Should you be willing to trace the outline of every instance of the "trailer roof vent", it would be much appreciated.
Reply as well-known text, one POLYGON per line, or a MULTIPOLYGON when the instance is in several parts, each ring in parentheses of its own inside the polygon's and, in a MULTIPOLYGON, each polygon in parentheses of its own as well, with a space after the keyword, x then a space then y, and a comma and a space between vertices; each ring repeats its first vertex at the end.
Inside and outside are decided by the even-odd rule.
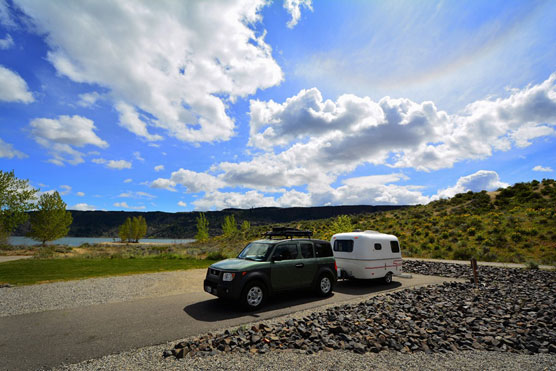
POLYGON ((373 234, 380 234, 380 232, 372 230, 365 230, 364 233, 373 234))

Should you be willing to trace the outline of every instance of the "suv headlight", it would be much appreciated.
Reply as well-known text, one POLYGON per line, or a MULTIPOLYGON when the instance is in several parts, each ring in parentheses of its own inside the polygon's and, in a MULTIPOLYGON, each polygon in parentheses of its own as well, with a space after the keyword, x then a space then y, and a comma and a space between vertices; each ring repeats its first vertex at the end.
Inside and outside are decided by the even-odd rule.
POLYGON ((232 281, 235 276, 235 273, 231 273, 227 272, 228 273, 223 273, 223 275, 222 277, 223 281, 232 281))

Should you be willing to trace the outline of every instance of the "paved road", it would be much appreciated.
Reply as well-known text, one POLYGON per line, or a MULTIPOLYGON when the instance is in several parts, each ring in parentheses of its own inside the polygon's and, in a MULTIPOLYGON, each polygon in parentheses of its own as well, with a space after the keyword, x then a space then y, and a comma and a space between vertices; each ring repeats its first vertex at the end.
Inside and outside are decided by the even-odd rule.
POLYGON ((231 305, 203 292, 197 292, 116 303, 104 304, 61 310, 26 314, 0 318, 0 370, 23 370, 57 366, 63 363, 73 363, 136 348, 163 343, 177 339, 292 313, 321 306, 353 300, 410 287, 439 283, 450 280, 440 277, 413 275, 413 278, 398 278, 389 286, 378 283, 340 282, 333 296, 325 299, 316 298, 310 294, 302 292, 272 298, 260 312, 246 313, 231 305))

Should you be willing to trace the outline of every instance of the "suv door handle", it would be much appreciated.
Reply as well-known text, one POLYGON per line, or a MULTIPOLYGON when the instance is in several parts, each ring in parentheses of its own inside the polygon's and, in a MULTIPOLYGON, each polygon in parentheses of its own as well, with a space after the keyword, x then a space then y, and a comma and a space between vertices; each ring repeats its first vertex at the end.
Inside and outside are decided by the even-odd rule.
POLYGON ((297 268, 303 268, 304 266, 304 264, 303 263, 299 263, 294 266, 297 268))

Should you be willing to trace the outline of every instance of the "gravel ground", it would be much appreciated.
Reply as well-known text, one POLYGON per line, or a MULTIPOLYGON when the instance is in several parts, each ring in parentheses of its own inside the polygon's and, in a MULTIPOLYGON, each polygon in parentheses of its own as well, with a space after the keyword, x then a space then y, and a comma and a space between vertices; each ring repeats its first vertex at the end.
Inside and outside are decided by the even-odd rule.
POLYGON ((206 269, 195 269, 191 270, 99 278, 60 282, 14 287, 0 287, 0 317, 29 313, 72 308, 96 304, 122 302, 135 299, 180 294, 201 291, 201 284, 192 286, 191 282, 201 282, 206 273, 206 269))
POLYGON ((391 351, 378 353, 369 353, 361 355, 351 352, 344 351, 322 352, 310 355, 294 351, 277 351, 262 355, 240 354, 221 354, 213 356, 177 360, 173 358, 162 358, 161 353, 169 345, 161 345, 108 356, 95 360, 86 361, 78 364, 62 366, 53 370, 162 370, 282 370, 287 369, 304 370, 424 370, 556 370, 556 356, 545 354, 530 355, 479 351, 467 352, 450 352, 443 354, 427 354, 423 353, 405 354, 391 351))

